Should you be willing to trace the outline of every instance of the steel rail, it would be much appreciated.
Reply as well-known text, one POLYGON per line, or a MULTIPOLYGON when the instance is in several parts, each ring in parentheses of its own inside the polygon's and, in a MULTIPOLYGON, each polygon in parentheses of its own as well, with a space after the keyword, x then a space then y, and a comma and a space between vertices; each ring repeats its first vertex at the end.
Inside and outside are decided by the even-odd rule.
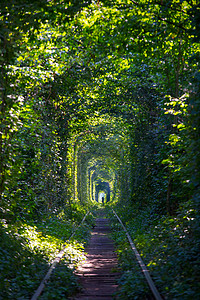
POLYGON ((152 292, 156 300, 163 300, 152 279, 147 268, 142 259, 133 242, 129 234, 121 220, 113 209, 112 209, 114 214, 120 223, 124 231, 125 232, 132 249, 134 251, 135 255, 145 277, 152 292))
MULTIPOLYGON (((39 286, 32 297, 31 300, 37 300, 38 298, 41 294, 50 277, 52 272, 55 268, 57 263, 59 263, 65 252, 66 248, 65 244, 62 250, 61 250, 53 260, 51 263, 50 267, 47 272, 43 279, 42 280, 39 286)), ((69 239, 65 241, 65 243, 71 240, 74 235, 79 227, 82 225, 90 211, 88 211, 84 217, 79 225, 80 226, 77 226, 72 234, 69 239)))

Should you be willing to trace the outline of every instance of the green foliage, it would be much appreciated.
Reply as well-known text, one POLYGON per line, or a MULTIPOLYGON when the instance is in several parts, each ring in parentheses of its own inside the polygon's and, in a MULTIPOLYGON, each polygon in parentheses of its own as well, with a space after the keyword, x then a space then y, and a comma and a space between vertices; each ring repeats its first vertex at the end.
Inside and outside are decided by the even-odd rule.
POLYGON ((1 223, 1 239, 0 252, 1 284, 0 293, 1 299, 10 299, 22 297, 25 299, 30 297, 43 275, 46 269, 47 263, 47 259, 40 254, 42 253, 33 254, 27 245, 27 241, 25 238, 21 237, 16 228, 8 230, 1 223))
POLYGON ((55 270, 48 283, 46 288, 40 297, 40 299, 64 299, 68 298, 77 292, 80 288, 73 274, 73 272, 65 263, 61 261, 58 266, 55 270))
MULTIPOLYGON (((199 250, 198 252, 199 243, 194 241, 193 232, 195 221, 196 212, 190 208, 192 203, 188 202, 181 207, 177 217, 160 216, 154 212, 153 207, 144 207, 138 214, 138 205, 131 207, 118 207, 119 215, 121 215, 123 221, 151 275, 158 289, 165 299, 189 299, 199 294, 198 276, 199 250)), ((136 286, 144 285, 144 277, 140 275, 141 270, 136 271, 137 269, 134 264, 136 264, 134 257, 130 257, 130 248, 121 227, 113 216, 113 223, 112 227, 114 231, 113 237, 116 242, 119 259, 123 270, 123 274, 120 282, 119 297, 132 295, 133 299, 144 299, 145 295, 146 287, 141 287, 140 291, 144 291, 142 295, 138 295, 138 290, 136 286), (128 275, 130 272, 130 278, 128 275)))
POLYGON ((48 268, 50 263, 65 245, 65 253, 59 266, 56 270, 50 283, 50 290, 47 288, 47 295, 50 291, 53 296, 52 288, 58 294, 62 295, 61 290, 66 295, 71 295, 78 287, 77 283, 72 271, 84 258, 83 249, 88 240, 92 221, 91 216, 78 230, 70 242, 69 238, 77 226, 73 221, 60 216, 56 217, 54 216, 34 225, 27 224, 19 222, 12 225, 7 224, 4 219, 1 223, 0 264, 1 272, 1 292, 0 296, 4 299, 22 298, 26 299, 31 297, 43 278, 48 268), (62 275, 62 280, 59 279, 62 275), (70 278, 70 280, 65 280, 70 278))
MULTIPOLYGON (((95 200, 95 184, 99 180, 109 182, 111 193, 111 200, 127 206, 135 204, 134 208, 138 214, 135 230, 138 246, 152 250, 147 238, 152 235, 152 244, 158 251, 158 258, 165 263, 163 268, 157 260, 149 258, 148 263, 154 272, 158 265, 158 272, 170 273, 170 265, 179 259, 178 266, 184 265, 176 280, 176 286, 169 280, 169 287, 156 277, 166 296, 173 296, 186 289, 185 273, 196 274, 195 262, 189 271, 183 261, 187 259, 192 260, 187 247, 199 243, 199 183, 200 179, 199 142, 199 113, 200 109, 199 92, 199 1, 160 1, 150 0, 132 1, 126 0, 114 1, 46 1, 9 0, 0 4, 0 94, 0 217, 11 226, 7 232, 4 226, 2 231, 9 254, 14 252, 9 247, 9 238, 30 269, 34 273, 27 257, 32 261, 38 260, 42 268, 69 235, 91 205, 91 200, 95 200), (190 234, 180 240, 188 226, 186 219, 191 219, 190 212, 194 213, 190 234), (149 233, 139 231, 139 221, 144 231, 150 225, 149 233), (152 225, 160 229, 163 240, 152 225), (168 263, 167 248, 171 259, 168 263), (178 242, 175 249, 173 239, 178 242), (31 235, 30 244, 26 242, 31 235), (18 241, 14 233, 18 233, 18 241)), ((142 296, 138 290, 132 293, 131 280, 135 275, 127 268, 120 297, 145 297, 146 291, 138 274, 134 280, 141 288, 142 296)), ((68 288, 61 290, 54 297, 68 297, 68 288)), ((12 298, 15 274, 7 284, 11 286, 11 293, 7 296, 12 298)), ((128 221, 134 229, 132 219, 136 212, 131 210, 128 221)), ((14 255, 7 264, 17 263, 14 255)), ((21 288, 17 278, 16 296, 21 288)), ((190 279, 188 293, 194 282, 190 279)), ((86 231, 76 233, 81 237, 86 231)), ((19 270, 22 277, 27 273, 19 270)), ((66 271, 67 279, 71 272, 66 271)), ((181 294, 185 298, 190 296, 181 294)))

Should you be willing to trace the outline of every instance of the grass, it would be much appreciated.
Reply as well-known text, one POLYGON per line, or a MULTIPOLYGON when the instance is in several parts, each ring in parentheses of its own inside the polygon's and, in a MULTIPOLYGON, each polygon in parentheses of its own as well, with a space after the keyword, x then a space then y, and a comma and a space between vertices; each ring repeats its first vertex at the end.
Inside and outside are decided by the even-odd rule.
POLYGON ((89 235, 92 224, 92 215, 88 216, 85 223, 79 228, 71 240, 68 239, 77 226, 80 220, 69 220, 66 215, 54 215, 46 217, 42 222, 34 223, 17 222, 10 224, 3 220, 0 221, 0 233, 1 237, 0 244, 0 299, 30 299, 46 273, 50 265, 53 258, 57 255, 64 245, 66 245, 66 251, 61 261, 53 273, 52 278, 48 284, 48 287, 42 295, 42 299, 62 299, 71 295, 76 292, 79 287, 73 274, 73 271, 77 264, 84 259, 84 248, 89 238, 89 235))
MULTIPOLYGON (((151 207, 145 207, 139 210, 136 205, 131 207, 123 206, 117 208, 117 213, 121 218, 129 233, 143 260, 148 268, 153 279, 158 289, 165 299, 195 299, 200 298, 200 284, 198 268, 199 260, 199 244, 193 235, 192 230, 195 212, 189 209, 189 204, 185 204, 175 216, 171 216, 165 215, 159 216, 153 213, 151 207)), ((150 293, 144 278, 139 268, 134 256, 131 251, 121 227, 116 218, 112 217, 113 237, 115 241, 120 264, 123 274, 120 283, 120 288, 118 294, 119 299, 149 299, 150 293)))

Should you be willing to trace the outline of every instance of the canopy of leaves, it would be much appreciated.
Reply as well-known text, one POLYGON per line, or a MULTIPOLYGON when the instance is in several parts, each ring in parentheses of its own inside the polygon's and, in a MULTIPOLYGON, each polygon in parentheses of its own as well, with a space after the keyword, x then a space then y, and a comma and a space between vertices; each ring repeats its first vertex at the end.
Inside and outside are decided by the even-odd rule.
POLYGON ((53 0, 13 1, 0 2, 0 121, 0 217, 11 223, 41 220, 50 215, 57 215, 64 211, 71 221, 78 216, 79 212, 93 204, 95 191, 95 185, 99 180, 109 184, 111 191, 111 203, 119 203, 128 207, 136 205, 139 211, 146 207, 150 210, 149 214, 175 218, 186 208, 194 213, 194 223, 188 225, 191 236, 198 242, 199 229, 200 169, 199 153, 200 145, 199 56, 200 8, 197 0, 158 0, 77 1, 53 0))

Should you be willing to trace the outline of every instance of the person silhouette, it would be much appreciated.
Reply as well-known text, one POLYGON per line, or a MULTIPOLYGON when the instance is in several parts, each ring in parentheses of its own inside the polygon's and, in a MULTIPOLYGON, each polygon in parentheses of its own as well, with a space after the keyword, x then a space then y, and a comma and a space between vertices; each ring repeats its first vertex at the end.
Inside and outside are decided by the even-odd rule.
POLYGON ((104 197, 102 197, 102 203, 104 206, 104 197))

